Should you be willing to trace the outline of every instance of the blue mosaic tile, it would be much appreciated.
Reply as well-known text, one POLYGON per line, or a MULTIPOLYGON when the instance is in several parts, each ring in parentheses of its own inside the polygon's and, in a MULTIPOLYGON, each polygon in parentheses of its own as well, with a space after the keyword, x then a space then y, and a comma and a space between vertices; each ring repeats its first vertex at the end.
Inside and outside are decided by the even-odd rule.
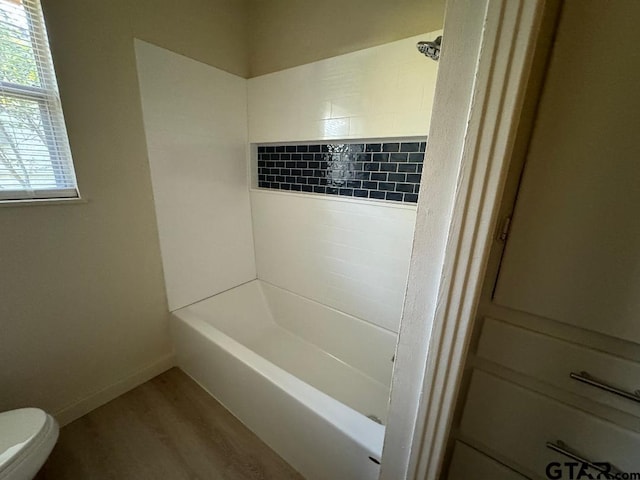
POLYGON ((258 145, 257 172, 258 187, 279 190, 382 200, 394 202, 413 203, 417 202, 426 146, 426 142, 418 142, 409 140, 404 142, 347 143, 294 145, 258 145))

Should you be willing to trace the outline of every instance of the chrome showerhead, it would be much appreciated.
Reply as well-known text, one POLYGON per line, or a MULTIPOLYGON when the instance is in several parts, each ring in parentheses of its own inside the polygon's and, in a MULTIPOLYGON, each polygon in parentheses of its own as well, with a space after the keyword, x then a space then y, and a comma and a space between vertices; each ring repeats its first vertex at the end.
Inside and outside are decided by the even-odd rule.
POLYGON ((416 44, 417 48, 419 52, 432 59, 438 61, 439 59, 441 46, 442 36, 438 36, 434 41, 421 41, 416 44))

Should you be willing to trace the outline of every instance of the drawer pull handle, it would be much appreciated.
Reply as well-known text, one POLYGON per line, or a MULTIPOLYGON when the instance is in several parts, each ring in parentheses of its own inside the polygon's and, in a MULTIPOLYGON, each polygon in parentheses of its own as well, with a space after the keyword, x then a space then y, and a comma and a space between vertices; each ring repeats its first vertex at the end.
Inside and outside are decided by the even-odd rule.
POLYGON ((630 392, 613 387, 594 378, 586 371, 582 371, 578 373, 572 372, 570 374, 570 378, 617 395, 640 403, 640 396, 638 392, 630 392))
POLYGON ((585 465, 599 472, 606 474, 605 478, 613 478, 608 475, 621 472, 609 463, 594 463, 584 458, 568 447, 565 443, 559 440, 555 443, 551 442, 546 442, 546 447, 569 458, 585 465))

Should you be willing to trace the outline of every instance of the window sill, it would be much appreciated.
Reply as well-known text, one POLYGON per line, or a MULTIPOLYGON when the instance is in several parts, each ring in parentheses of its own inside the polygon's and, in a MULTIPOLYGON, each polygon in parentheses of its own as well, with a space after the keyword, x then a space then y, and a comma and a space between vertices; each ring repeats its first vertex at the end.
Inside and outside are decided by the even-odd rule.
POLYGON ((36 199, 14 200, 4 200, 0 201, 0 208, 7 207, 16 207, 39 206, 69 205, 84 204, 88 203, 87 199, 77 197, 79 198, 70 198, 36 199))

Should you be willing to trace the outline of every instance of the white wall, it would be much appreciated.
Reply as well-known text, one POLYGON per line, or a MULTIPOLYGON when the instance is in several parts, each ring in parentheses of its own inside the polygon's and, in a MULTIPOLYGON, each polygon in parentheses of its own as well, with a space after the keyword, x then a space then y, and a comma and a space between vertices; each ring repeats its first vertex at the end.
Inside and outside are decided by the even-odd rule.
POLYGON ((148 152, 169 308, 174 310, 256 278, 246 164, 247 133, 246 80, 242 78, 136 39, 135 44, 148 152))
MULTIPOLYGON (((397 332, 401 316, 408 272, 416 214, 415 206, 255 189, 251 194, 258 278, 391 330, 397 332)), ((419 39, 434 39, 440 32, 433 32, 248 80, 249 104, 249 139, 253 143, 327 140, 335 138, 382 138, 427 135, 438 63, 419 55, 414 45, 419 39)))
POLYGON ((296 141, 338 138, 368 138, 410 136, 424 136, 428 133, 437 71, 437 63, 419 54, 415 46, 418 40, 432 40, 442 32, 436 31, 266 75, 248 80, 249 110, 249 137, 251 142, 296 141))
POLYGON ((252 192, 252 199, 258 278, 393 331, 397 332, 402 308, 408 272, 415 219, 415 208, 387 204, 374 205, 354 200, 350 201, 307 194, 282 193, 257 190, 252 192))

